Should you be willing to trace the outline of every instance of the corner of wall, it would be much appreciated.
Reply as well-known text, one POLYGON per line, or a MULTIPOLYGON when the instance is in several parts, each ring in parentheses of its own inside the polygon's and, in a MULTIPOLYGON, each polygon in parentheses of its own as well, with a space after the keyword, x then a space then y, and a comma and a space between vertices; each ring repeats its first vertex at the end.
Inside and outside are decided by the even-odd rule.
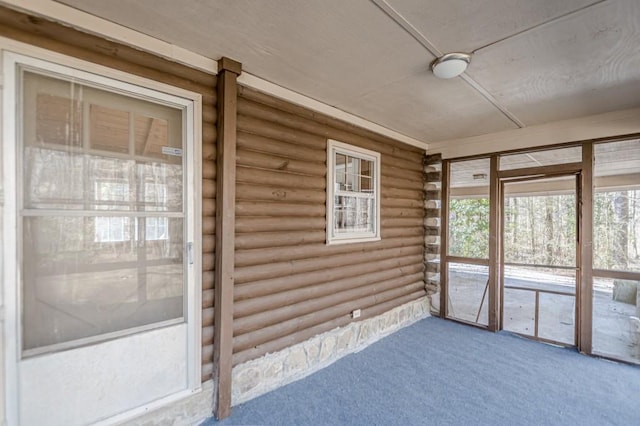
POLYGON ((433 314, 439 314, 440 310, 440 245, 441 225, 440 221, 441 213, 442 169, 442 159, 441 154, 424 155, 424 208, 425 212, 424 217, 424 223, 425 239, 424 243, 425 289, 430 300, 433 314))

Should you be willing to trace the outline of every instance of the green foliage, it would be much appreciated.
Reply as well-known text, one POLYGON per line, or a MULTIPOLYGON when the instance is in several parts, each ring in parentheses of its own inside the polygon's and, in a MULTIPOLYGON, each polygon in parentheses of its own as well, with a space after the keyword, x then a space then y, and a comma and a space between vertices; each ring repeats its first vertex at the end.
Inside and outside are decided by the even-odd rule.
MULTIPOLYGON (((562 266, 575 266, 577 223, 575 196, 571 193, 539 196, 511 196, 506 198, 504 204, 504 249, 506 262, 526 263, 562 266)), ((640 270, 640 189, 631 191, 597 192, 594 197, 593 220, 593 243, 594 267, 598 269, 640 270)), ((488 258, 489 232, 489 200, 485 198, 452 199, 449 204, 449 255, 473 258, 488 258)))
POLYGON ((451 199, 449 207, 449 254, 455 256, 478 258, 488 258, 489 248, 489 198, 478 198, 476 199, 451 199))

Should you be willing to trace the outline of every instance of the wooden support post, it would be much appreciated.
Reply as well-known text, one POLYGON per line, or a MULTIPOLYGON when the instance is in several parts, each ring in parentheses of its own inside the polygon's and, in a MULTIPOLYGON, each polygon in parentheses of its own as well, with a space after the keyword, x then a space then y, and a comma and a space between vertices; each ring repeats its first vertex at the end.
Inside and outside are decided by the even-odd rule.
POLYGON ((593 236, 593 166, 594 162, 593 149, 593 143, 584 143, 582 147, 582 170, 578 193, 579 197, 578 210, 578 261, 579 275, 578 280, 579 284, 578 293, 578 347, 581 352, 588 354, 592 354, 592 322, 593 300, 593 273, 592 248, 593 236))
POLYGON ((440 318, 448 318, 448 269, 447 254, 448 256, 449 214, 449 198, 450 190, 449 185, 450 179, 450 160, 444 160, 442 164, 441 213, 440 232, 441 230, 440 265, 440 318))
POLYGON ((500 279, 500 247, 501 237, 500 220, 502 212, 500 206, 502 205, 501 201, 500 184, 498 173, 499 160, 498 155, 493 155, 490 160, 490 192, 489 196, 490 204, 489 233, 489 285, 488 328, 492 331, 498 331, 500 328, 500 293, 499 289, 500 279))
POLYGON ((214 413, 218 420, 228 417, 231 412, 231 405, 233 330, 235 223, 236 148, 237 100, 237 78, 241 71, 241 64, 223 56, 218 62, 218 128, 217 151, 216 239, 215 243, 214 326, 213 378, 216 387, 214 391, 214 413))

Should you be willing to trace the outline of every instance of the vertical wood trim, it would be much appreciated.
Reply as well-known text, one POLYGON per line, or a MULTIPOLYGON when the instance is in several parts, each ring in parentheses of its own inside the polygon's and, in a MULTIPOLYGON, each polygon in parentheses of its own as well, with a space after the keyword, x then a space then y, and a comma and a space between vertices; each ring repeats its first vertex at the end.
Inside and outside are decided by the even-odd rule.
POLYGON ((450 161, 445 159, 442 164, 441 207, 441 226, 440 269, 440 318, 448 318, 448 265, 446 258, 448 251, 448 243, 449 225, 448 221, 449 213, 449 197, 450 189, 449 185, 450 171, 450 161))
POLYGON ((492 155, 490 159, 490 191, 489 198, 490 202, 489 241, 489 297, 488 328, 492 331, 498 331, 500 327, 499 313, 500 311, 499 283, 500 271, 500 250, 501 232, 500 228, 501 206, 501 200, 500 181, 498 175, 498 171, 499 159, 498 155, 492 155))
POLYGON ((214 413, 218 419, 227 418, 231 412, 232 360, 233 340, 233 303, 235 239, 235 204, 236 158, 237 98, 237 78, 242 69, 240 64, 227 58, 223 58, 219 60, 218 95, 217 177, 215 250, 214 321, 214 349, 213 356, 214 368, 213 375, 216 388, 214 392, 214 413))
POLYGON ((580 202, 578 214, 578 239, 579 249, 578 254, 580 275, 579 280, 579 323, 579 338, 577 343, 580 351, 588 354, 592 354, 592 323, 593 301, 592 297, 593 289, 593 259, 592 255, 593 229, 593 143, 584 143, 582 147, 582 169, 579 193, 580 202))

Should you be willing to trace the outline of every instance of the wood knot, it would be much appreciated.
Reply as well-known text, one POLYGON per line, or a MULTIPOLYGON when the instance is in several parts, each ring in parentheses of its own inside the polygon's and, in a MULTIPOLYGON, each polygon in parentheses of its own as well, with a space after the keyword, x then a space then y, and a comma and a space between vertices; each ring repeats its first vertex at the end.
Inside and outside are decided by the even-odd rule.
POLYGON ((29 22, 30 23, 35 25, 39 25, 42 23, 42 19, 39 18, 34 16, 28 16, 27 18, 29 22))
POLYGON ((283 170, 287 168, 289 163, 288 159, 287 161, 283 162, 280 166, 276 167, 279 169, 277 170, 283 170))

